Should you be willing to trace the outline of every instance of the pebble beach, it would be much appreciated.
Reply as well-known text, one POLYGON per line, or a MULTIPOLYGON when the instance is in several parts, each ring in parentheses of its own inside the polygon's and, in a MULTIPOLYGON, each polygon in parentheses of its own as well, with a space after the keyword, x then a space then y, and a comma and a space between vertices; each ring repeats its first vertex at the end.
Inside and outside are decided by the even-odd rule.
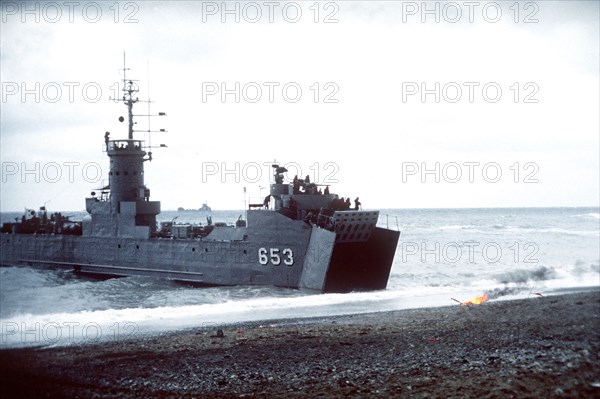
POLYGON ((600 398, 600 291, 595 289, 582 293, 548 296, 537 296, 513 301, 491 301, 479 305, 453 306, 309 319, 265 321, 253 324, 216 326, 99 344, 81 344, 57 347, 0 350, 0 393, 3 398, 21 397, 120 398, 140 397, 185 398, 291 397, 304 398, 381 397, 508 398, 537 397, 600 398))

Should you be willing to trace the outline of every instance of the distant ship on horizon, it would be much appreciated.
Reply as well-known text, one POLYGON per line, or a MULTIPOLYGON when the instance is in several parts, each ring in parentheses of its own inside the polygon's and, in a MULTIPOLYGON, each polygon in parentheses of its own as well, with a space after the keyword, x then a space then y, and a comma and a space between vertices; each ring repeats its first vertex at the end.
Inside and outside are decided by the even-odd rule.
POLYGON ((179 212, 192 212, 196 211, 205 212, 211 212, 212 210, 210 206, 209 207, 206 200, 201 207, 197 209, 186 209, 182 207, 178 207, 177 210, 179 212))

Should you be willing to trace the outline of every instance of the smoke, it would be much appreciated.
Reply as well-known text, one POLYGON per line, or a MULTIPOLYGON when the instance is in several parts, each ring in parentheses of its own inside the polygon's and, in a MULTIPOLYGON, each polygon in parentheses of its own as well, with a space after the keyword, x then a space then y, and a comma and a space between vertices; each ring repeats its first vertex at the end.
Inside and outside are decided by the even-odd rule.
POLYGON ((599 273, 600 271, 600 265, 597 263, 589 263, 589 264, 583 261, 578 259, 575 263, 573 269, 573 274, 577 276, 583 275, 583 274, 592 272, 599 273))
POLYGON ((496 299, 503 296, 515 294, 528 290, 531 288, 526 284, 531 281, 541 281, 555 278, 556 274, 555 269, 544 266, 541 266, 532 270, 521 269, 495 276, 499 283, 504 284, 504 287, 491 290, 487 292, 489 299, 496 299), (512 283, 512 287, 508 285, 512 283))
POLYGON ((496 276, 496 280, 500 283, 504 284, 515 283, 520 284, 524 284, 530 281, 541 281, 551 279, 556 277, 555 269, 544 266, 541 266, 537 268, 532 270, 520 269, 512 272, 501 274, 496 276))
POLYGON ((491 300, 507 295, 516 294, 526 290, 528 288, 523 286, 519 286, 517 287, 509 287, 497 288, 493 290, 487 292, 488 298, 491 300))

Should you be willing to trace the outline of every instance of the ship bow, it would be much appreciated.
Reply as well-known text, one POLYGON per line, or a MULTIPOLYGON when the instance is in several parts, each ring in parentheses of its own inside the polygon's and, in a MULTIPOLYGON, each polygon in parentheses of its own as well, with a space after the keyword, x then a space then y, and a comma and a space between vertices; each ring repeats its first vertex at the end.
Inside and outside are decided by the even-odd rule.
POLYGON ((334 246, 324 285, 323 292, 330 292, 340 293, 354 291, 379 290, 386 288, 399 238, 401 232, 376 227, 372 231, 371 235, 367 241, 361 242, 336 242, 334 246))

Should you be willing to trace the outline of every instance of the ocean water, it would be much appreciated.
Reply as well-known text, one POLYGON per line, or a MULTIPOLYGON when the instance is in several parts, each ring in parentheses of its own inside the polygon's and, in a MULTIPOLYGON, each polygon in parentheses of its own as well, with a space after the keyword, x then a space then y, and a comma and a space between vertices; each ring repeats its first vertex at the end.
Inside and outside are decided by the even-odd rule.
MULTIPOLYGON (((100 280, 78 275, 70 271, 27 267, 0 267, 0 348, 31 346, 51 346, 148 336, 191 328, 208 331, 227 324, 241 325, 266 320, 362 313, 412 308, 451 305, 487 293, 491 301, 548 295, 600 286, 600 213, 598 208, 509 208, 501 209, 381 209, 379 226, 402 230, 387 289, 382 291, 341 294, 319 294, 298 290, 270 287, 223 287, 201 288, 152 278, 136 277, 100 280)), ((167 221, 177 217, 178 222, 205 222, 208 213, 165 211, 158 220, 167 221)), ((242 211, 212 211, 213 221, 235 222, 242 211)), ((13 220, 18 214, 2 213, 2 221, 13 220)), ((82 212, 62 212, 81 218, 82 212)))

